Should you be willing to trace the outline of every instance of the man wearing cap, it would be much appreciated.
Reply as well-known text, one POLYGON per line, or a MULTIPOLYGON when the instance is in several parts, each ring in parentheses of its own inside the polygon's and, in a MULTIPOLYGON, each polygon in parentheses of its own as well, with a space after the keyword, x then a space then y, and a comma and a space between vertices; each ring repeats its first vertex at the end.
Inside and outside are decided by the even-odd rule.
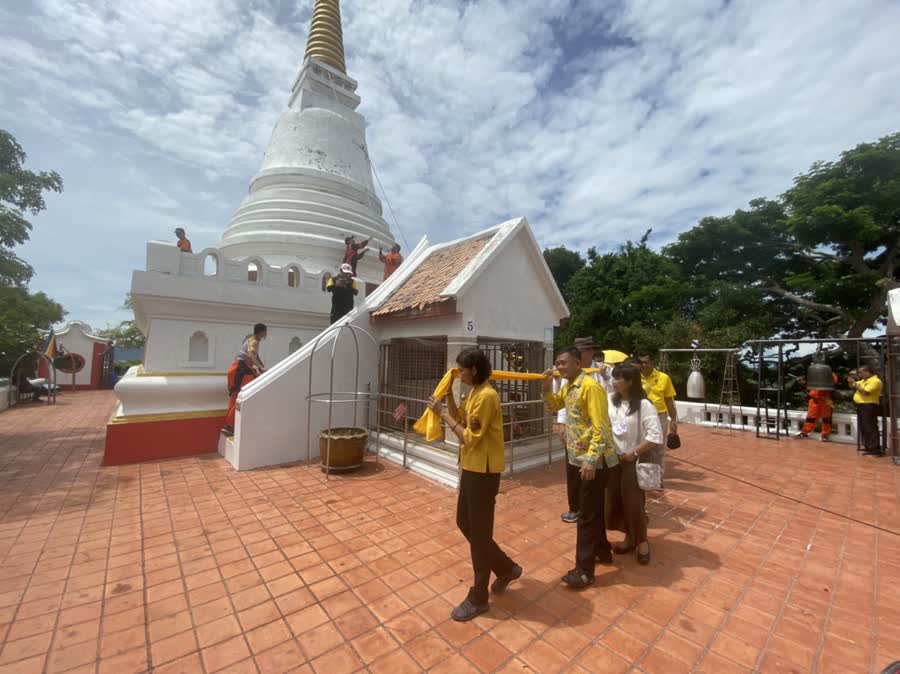
POLYGON ((350 264, 345 263, 341 266, 339 276, 329 279, 326 286, 326 291, 332 293, 332 307, 330 317, 331 324, 334 324, 354 308, 354 299, 358 292, 358 286, 356 281, 353 277, 353 270, 350 264))
MULTIPOLYGON (((586 368, 602 369, 602 371, 588 376, 596 380, 604 389, 608 393, 607 387, 611 387, 611 381, 607 368, 594 360, 595 346, 591 337, 581 337, 574 340, 574 345, 579 351, 581 355, 581 367, 586 368)), ((567 461, 566 468, 566 476, 567 494, 569 510, 561 515, 562 521, 566 523, 577 523, 579 515, 579 468, 573 465, 571 461, 567 461)), ((563 407, 557 414, 555 430, 558 434, 564 446, 566 445, 566 411, 563 407)), ((567 379, 553 379, 553 393, 558 394, 567 383, 567 379)))
POLYGON ((369 241, 368 239, 356 244, 354 236, 349 236, 345 238, 345 246, 346 246, 342 263, 351 266, 351 275, 356 277, 358 261, 366 254, 366 247, 369 241))
POLYGON ((186 234, 184 229, 179 227, 175 229, 175 234, 178 240, 177 243, 177 247, 183 252, 188 253, 192 253, 192 249, 190 241, 186 238, 186 234))

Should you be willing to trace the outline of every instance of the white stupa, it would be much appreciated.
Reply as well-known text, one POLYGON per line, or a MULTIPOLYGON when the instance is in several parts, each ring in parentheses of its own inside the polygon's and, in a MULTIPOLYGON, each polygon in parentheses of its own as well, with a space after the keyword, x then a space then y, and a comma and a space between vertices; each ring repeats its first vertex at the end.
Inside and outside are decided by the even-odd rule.
POLYGON ((382 207, 375 190, 365 135, 365 120, 356 110, 361 100, 356 94, 357 82, 346 75, 339 4, 339 0, 316 0, 304 64, 293 87, 288 107, 276 124, 258 174, 251 180, 249 192, 223 235, 219 250, 230 258, 262 257, 272 265, 298 261, 309 272, 333 271, 344 250, 344 237, 354 235, 358 242, 369 238, 372 251, 358 264, 358 277, 371 282, 380 282, 382 269, 376 253, 379 246, 388 250, 395 240, 382 217, 382 207))
POLYGON ((323 273, 335 274, 343 258, 345 237, 354 236, 358 242, 368 239, 370 250, 357 266, 361 303, 371 286, 381 281, 384 272, 376 250, 395 244, 376 195, 366 142, 364 118, 358 113, 357 83, 346 75, 339 0, 316 0, 305 58, 288 103, 273 132, 260 169, 217 247, 184 254, 173 241, 147 243, 146 269, 133 272, 131 292, 137 325, 148 338, 143 366, 128 373, 115 388, 119 401, 107 438, 107 462, 115 462, 153 458, 161 446, 172 456, 216 447, 224 407, 227 402, 225 375, 243 340, 258 321, 268 326, 268 338, 260 349, 263 362, 273 365, 301 348, 328 326, 331 296, 322 291, 323 273))

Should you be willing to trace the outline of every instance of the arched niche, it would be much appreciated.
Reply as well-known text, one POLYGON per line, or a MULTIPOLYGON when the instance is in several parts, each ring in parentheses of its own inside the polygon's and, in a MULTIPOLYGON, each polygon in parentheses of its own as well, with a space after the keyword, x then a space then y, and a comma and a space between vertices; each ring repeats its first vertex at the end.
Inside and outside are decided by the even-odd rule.
POLYGON ((291 340, 289 344, 289 354, 292 354, 299 350, 302 346, 302 342, 299 337, 294 336, 291 340))
POLYGON ((219 265, 219 259, 217 254, 213 252, 204 253, 203 266, 203 275, 207 277, 214 277, 218 275, 219 265))
POLYGON ((201 331, 196 331, 190 336, 188 347, 188 358, 189 362, 200 363, 205 363, 209 361, 209 340, 206 334, 201 331))
POLYGON ((299 267, 295 265, 290 265, 287 269, 287 283, 288 287, 292 288, 296 288, 300 287, 301 279, 301 273, 299 267))

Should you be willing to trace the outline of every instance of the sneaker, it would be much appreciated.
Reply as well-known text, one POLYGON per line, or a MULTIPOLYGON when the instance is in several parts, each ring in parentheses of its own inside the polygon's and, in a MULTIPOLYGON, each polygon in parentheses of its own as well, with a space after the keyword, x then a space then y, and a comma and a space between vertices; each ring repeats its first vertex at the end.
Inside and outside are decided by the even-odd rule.
POLYGON ((491 591, 496 594, 502 594, 507 588, 510 583, 520 578, 523 572, 523 568, 515 564, 509 574, 497 577, 491 587, 491 591))
POLYGON ((799 439, 806 439, 810 436, 802 432, 799 432, 794 435, 794 438, 799 439))
POLYGON ((233 437, 234 433, 234 428, 230 426, 226 426, 222 428, 221 433, 227 437, 233 437))
POLYGON ((581 513, 569 511, 561 515, 561 520, 566 523, 576 523, 581 513))
POLYGON ((596 558, 596 563, 605 564, 613 564, 613 559, 612 552, 609 548, 607 550, 597 553, 596 558))
POLYGON ((830 436, 823 435, 820 439, 822 443, 823 442, 830 442, 830 436))
POLYGON ((489 610, 489 603, 479 604, 475 604, 467 597, 461 604, 454 608, 451 613, 451 617, 454 621, 461 622, 469 621, 489 610))
POLYGON ((577 569, 573 569, 564 576, 563 576, 562 580, 565 584, 574 589, 583 589, 590 586, 594 583, 594 577, 582 572, 577 569))

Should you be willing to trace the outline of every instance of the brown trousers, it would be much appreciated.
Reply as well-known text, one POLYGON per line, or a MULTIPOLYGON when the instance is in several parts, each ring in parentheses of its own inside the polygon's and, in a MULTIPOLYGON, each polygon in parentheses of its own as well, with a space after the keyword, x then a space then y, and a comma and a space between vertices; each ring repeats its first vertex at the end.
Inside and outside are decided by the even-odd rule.
POLYGON ((618 465, 611 470, 606 492, 606 502, 605 513, 607 529, 621 531, 625 533, 629 542, 635 545, 645 542, 647 538, 647 519, 645 509, 645 493, 638 485, 636 470, 636 462, 625 462, 620 460, 618 465))

